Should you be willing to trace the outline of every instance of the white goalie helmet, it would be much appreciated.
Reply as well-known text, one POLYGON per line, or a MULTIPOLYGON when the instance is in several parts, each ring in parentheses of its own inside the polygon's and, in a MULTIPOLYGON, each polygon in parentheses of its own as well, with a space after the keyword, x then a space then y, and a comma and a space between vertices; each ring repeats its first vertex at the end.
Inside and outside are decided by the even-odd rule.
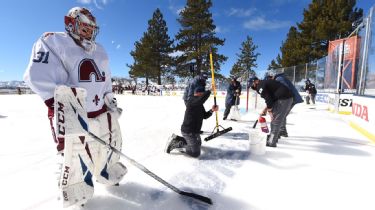
POLYGON ((66 31, 75 39, 80 42, 80 43, 86 50, 90 51, 94 49, 95 45, 95 39, 99 31, 99 28, 96 22, 96 19, 88 9, 80 7, 75 7, 70 9, 68 13, 64 18, 65 26, 66 31))

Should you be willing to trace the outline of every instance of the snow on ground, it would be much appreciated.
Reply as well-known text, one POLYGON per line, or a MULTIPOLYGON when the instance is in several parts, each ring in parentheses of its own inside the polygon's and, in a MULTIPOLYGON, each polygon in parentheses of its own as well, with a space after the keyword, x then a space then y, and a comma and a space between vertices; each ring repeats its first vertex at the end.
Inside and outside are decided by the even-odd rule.
MULTIPOLYGON (((105 187, 97 183, 94 196, 83 209, 98 210, 134 209, 139 210, 270 210, 278 209, 299 210, 331 210, 335 209, 346 210, 375 210, 373 197, 375 170, 373 166, 375 159, 375 146, 364 137, 352 129, 341 116, 328 112, 318 105, 315 110, 303 104, 297 105, 288 118, 288 130, 290 137, 280 139, 277 148, 267 148, 266 155, 258 156, 249 153, 249 137, 248 133, 256 118, 256 112, 252 109, 245 115, 244 100, 241 105, 242 120, 238 122, 222 121, 224 99, 219 98, 219 123, 226 128, 232 125, 233 131, 203 144, 202 149, 203 153, 199 159, 190 158, 180 154, 165 154, 164 149, 166 141, 172 133, 179 134, 185 107, 181 97, 166 97, 119 95, 118 100, 124 111, 120 119, 123 135, 123 152, 168 182, 182 190, 203 195, 211 198, 215 204, 211 206, 177 194, 127 162, 123 160, 129 171, 119 187, 105 187)), ((37 95, 0 95, 0 177, 0 209, 8 210, 45 209, 62 209, 57 197, 56 164, 55 146, 52 140, 46 109, 37 95)), ((215 125, 215 115, 204 122, 202 139, 211 132, 215 125)), ((214 99, 210 98, 206 103, 206 109, 212 105, 214 99)), ((67 209, 81 209, 75 206, 67 209)))

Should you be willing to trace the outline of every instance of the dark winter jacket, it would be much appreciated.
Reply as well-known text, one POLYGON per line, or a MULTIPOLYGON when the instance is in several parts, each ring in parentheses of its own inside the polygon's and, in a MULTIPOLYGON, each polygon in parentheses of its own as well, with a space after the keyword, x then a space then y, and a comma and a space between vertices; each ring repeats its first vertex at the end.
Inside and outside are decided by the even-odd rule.
POLYGON ((286 78, 284 73, 276 74, 274 79, 289 88, 293 95, 293 101, 292 105, 293 105, 304 102, 301 96, 298 91, 292 83, 288 78, 286 78))
POLYGON ((304 90, 308 92, 308 94, 317 94, 317 91, 314 84, 310 83, 306 83, 305 88, 304 86, 304 90))
POLYGON ((207 112, 206 112, 203 104, 205 103, 205 102, 209 97, 211 93, 210 91, 205 91, 203 96, 193 96, 189 99, 188 100, 186 104, 186 109, 183 123, 181 127, 181 131, 185 133, 199 133, 201 129, 203 121, 203 119, 207 119, 211 116, 213 112, 211 110, 207 112))
POLYGON ((272 109, 274 104, 277 100, 284 99, 292 98, 293 96, 292 92, 284 85, 281 83, 277 81, 273 80, 260 80, 258 85, 257 86, 257 91, 260 95, 263 99, 264 97, 267 107, 267 108, 272 109))
POLYGON ((188 99, 194 95, 194 91, 196 87, 200 86, 205 87, 206 85, 206 79, 205 79, 200 75, 196 75, 193 80, 190 81, 188 86, 186 87, 183 95, 183 99, 185 102, 186 103, 188 99))
POLYGON ((241 92, 241 86, 240 82, 236 81, 235 80, 236 86, 231 82, 229 86, 228 86, 226 98, 226 106, 239 105, 240 103, 240 99, 238 96, 237 103, 236 102, 236 96, 234 95, 239 94, 240 96, 241 92), (238 90, 238 93, 235 91, 238 90))

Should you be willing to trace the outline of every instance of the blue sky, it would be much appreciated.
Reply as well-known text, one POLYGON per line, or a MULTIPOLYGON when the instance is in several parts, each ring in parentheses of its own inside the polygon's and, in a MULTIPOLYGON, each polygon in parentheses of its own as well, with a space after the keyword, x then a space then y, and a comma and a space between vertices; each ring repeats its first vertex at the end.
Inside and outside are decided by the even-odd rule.
MULTIPOLYGON (((101 29, 97 39, 106 49, 110 58, 110 65, 113 76, 127 77, 129 68, 125 65, 134 62, 129 52, 134 49, 134 42, 140 39, 143 33, 147 28, 147 22, 151 17, 156 8, 160 8, 168 25, 170 38, 174 38, 180 27, 177 21, 178 11, 184 7, 186 0, 2 0, 0 6, 0 24, 2 28, 0 35, 0 81, 21 80, 29 61, 32 45, 43 32, 52 31, 64 31, 64 16, 71 7, 80 6, 89 8, 97 19, 101 29)), ((240 45, 245 39, 247 35, 251 36, 258 47, 259 56, 257 61, 258 65, 257 71, 262 71, 266 69, 271 60, 277 56, 281 43, 285 38, 289 28, 302 20, 303 9, 308 6, 311 0, 213 0, 213 6, 211 10, 217 30, 217 36, 226 39, 224 46, 219 48, 220 52, 228 57, 227 61, 221 68, 221 73, 227 76, 233 64, 236 60, 240 45)), ((366 13, 372 4, 370 0, 357 0, 357 7, 363 8, 366 13)))

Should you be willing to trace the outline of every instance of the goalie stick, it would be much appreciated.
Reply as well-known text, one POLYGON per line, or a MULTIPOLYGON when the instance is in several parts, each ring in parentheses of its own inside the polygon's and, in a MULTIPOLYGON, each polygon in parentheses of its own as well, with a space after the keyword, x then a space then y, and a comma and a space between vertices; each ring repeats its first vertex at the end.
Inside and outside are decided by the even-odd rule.
MULTIPOLYGON (((105 141, 98 137, 94 134, 87 130, 87 126, 83 120, 80 120, 80 123, 87 133, 88 134, 97 141, 102 144, 109 148, 116 153, 128 160, 130 163, 150 176, 161 183, 175 192, 181 195, 183 195, 199 200, 208 204, 213 204, 211 199, 207 197, 193 193, 183 191, 172 185, 161 178, 149 170, 144 166, 133 159, 124 154, 120 151, 105 142, 105 141)), ((78 118, 81 119, 83 118, 78 118)))
POLYGON ((110 149, 122 157, 126 159, 133 165, 147 174, 170 189, 177 193, 181 195, 187 196, 201 201, 208 204, 212 205, 213 204, 211 199, 207 197, 197 194, 189 192, 183 191, 172 185, 161 178, 149 170, 144 166, 133 159, 129 157, 100 138, 88 130, 88 126, 87 124, 82 117, 78 114, 78 120, 80 124, 86 133, 90 136, 97 141, 110 149))

